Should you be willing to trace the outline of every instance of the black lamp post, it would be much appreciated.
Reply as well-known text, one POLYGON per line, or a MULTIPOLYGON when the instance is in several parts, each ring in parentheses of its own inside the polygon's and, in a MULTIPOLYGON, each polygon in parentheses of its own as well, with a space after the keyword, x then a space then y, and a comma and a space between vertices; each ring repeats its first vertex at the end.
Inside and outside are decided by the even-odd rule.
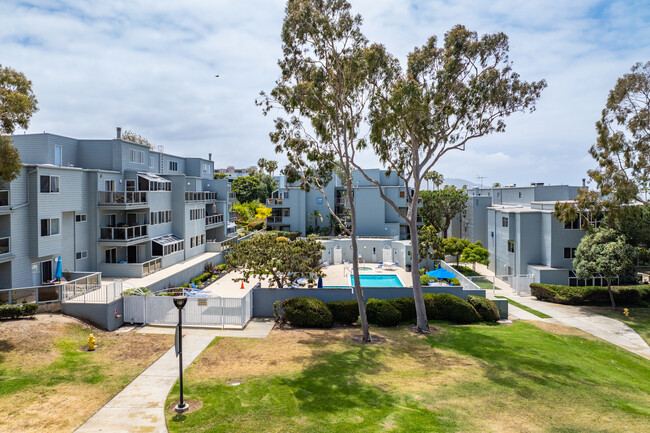
POLYGON ((179 359, 179 370, 180 392, 180 400, 177 406, 175 407, 175 411, 179 414, 183 413, 189 409, 189 405, 184 402, 183 393, 183 374, 182 351, 182 310, 187 302, 187 296, 174 296, 173 301, 178 310, 179 314, 177 329, 177 355, 179 359))

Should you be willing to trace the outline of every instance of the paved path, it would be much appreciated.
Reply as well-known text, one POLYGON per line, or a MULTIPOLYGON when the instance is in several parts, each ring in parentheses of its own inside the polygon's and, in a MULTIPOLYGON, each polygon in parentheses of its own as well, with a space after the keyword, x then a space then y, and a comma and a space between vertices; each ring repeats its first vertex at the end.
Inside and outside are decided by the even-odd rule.
MULTIPOLYGON (((169 392, 178 379, 178 361, 173 347, 163 355, 96 413, 84 424, 75 431, 79 433, 101 432, 120 433, 133 433, 137 432, 160 433, 167 433, 165 418, 165 403, 169 392)), ((265 338, 273 327, 273 321, 253 319, 244 330, 232 331, 227 331, 184 328, 183 333, 183 369, 187 368, 210 343, 216 337, 225 332, 230 336, 249 338, 265 338)), ((167 332, 174 333, 174 327, 170 328, 158 328, 158 333, 167 332)), ((150 331, 152 327, 146 327, 141 332, 150 331)))
MULTIPOLYGON (((505 296, 521 304, 551 316, 553 319, 542 319, 528 312, 509 304, 509 314, 519 319, 526 320, 548 321, 574 327, 650 360, 650 346, 629 326, 617 320, 597 314, 577 306, 572 306, 540 301, 533 297, 519 296, 513 293, 511 287, 497 277, 494 284, 500 289, 496 295, 505 296)), ((491 278, 494 274, 487 267, 477 264, 476 271, 491 278)), ((487 292, 489 298, 492 291, 487 292)))

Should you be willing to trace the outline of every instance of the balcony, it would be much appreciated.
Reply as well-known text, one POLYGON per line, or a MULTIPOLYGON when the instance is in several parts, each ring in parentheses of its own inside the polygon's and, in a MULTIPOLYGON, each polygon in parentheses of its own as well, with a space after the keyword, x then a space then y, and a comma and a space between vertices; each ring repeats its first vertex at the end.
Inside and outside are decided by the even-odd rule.
POLYGON ((214 201, 218 200, 217 192, 185 192, 185 202, 208 201, 214 201))
POLYGON ((127 206, 147 204, 147 192, 141 191, 129 191, 125 192, 107 191, 99 191, 99 204, 104 206, 108 205, 127 206))
POLYGON ((229 191, 228 196, 229 201, 233 202, 236 201, 237 197, 236 199, 236 194, 234 192, 230 192, 229 191))
POLYGON ((126 278, 124 277, 135 278, 140 278, 151 274, 161 269, 162 269, 162 258, 158 257, 144 262, 128 263, 100 263, 99 267, 101 272, 105 276, 126 278))
POLYGON ((270 198, 266 200, 266 204, 269 205, 282 205, 283 203, 283 199, 277 198, 270 198))
POLYGON ((223 223, 223 214, 216 214, 209 216, 205 217, 205 225, 207 226, 221 224, 223 223))
POLYGON ((137 225, 139 226, 119 227, 100 227, 100 240, 109 240, 128 241, 133 240, 147 236, 147 225, 137 225))

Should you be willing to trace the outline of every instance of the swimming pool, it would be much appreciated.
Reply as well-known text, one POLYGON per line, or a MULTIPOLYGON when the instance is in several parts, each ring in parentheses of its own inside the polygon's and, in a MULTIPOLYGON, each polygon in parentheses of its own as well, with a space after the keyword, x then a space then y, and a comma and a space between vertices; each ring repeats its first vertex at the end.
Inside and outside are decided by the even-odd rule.
MULTIPOLYGON (((361 287, 404 287, 397 275, 363 275, 359 275, 361 287)), ((351 287, 354 283, 353 276, 350 276, 351 287)))
POLYGON ((374 268, 368 267, 358 267, 359 271, 372 271, 373 269, 374 268))

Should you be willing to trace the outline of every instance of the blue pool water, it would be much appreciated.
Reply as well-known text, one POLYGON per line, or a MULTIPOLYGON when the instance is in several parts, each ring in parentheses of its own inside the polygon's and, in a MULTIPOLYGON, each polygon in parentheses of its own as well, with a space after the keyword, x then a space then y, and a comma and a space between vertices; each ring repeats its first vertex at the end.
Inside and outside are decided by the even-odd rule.
MULTIPOLYGON (((399 279, 396 275, 359 275, 360 279, 361 287, 403 287, 403 285, 399 279)), ((354 285, 353 276, 350 276, 350 281, 352 287, 354 285)))

